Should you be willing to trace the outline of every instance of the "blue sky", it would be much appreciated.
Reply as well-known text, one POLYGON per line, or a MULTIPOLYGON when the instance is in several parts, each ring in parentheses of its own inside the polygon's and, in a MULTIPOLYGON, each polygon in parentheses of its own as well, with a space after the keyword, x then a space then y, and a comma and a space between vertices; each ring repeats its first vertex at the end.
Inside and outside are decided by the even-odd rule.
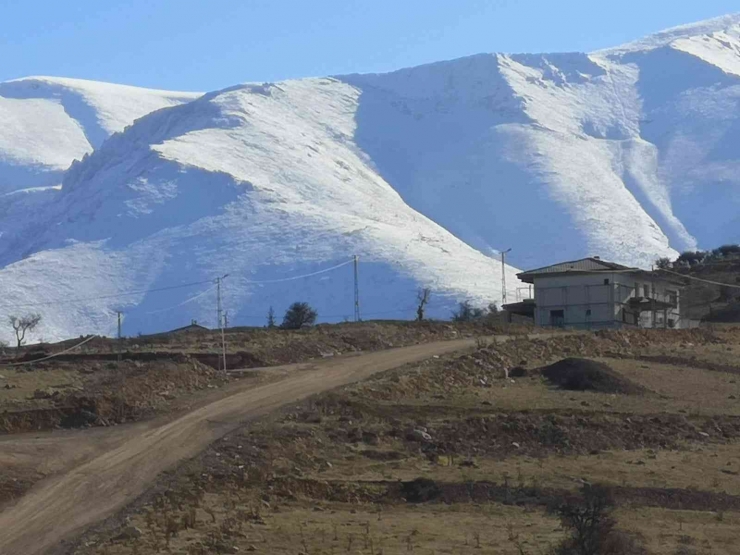
POLYGON ((490 0, 67 0, 0 0, 0 81, 31 75, 67 76, 169 89, 207 91, 246 81, 270 81, 296 77, 361 72, 379 72, 483 52, 532 52, 587 51, 620 44, 669 27, 740 11, 737 0, 490 0))

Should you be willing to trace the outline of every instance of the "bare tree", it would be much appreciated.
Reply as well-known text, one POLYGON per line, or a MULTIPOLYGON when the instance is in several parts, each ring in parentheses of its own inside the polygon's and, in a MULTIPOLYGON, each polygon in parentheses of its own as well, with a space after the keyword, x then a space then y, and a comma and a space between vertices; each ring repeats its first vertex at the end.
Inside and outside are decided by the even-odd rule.
POLYGON ((17 347, 21 347, 24 342, 27 331, 33 331, 40 322, 43 317, 39 314, 29 314, 21 317, 13 316, 9 316, 9 321, 14 330, 17 341, 17 347))
POLYGON ((276 323, 274 310, 272 306, 270 306, 269 309, 267 317, 267 328, 274 328, 276 327, 276 323))
POLYGON ((417 321, 423 321, 425 316, 425 308, 429 301, 431 296, 431 290, 428 288, 423 288, 418 291, 417 295, 417 299, 418 305, 416 310, 417 314, 417 321))

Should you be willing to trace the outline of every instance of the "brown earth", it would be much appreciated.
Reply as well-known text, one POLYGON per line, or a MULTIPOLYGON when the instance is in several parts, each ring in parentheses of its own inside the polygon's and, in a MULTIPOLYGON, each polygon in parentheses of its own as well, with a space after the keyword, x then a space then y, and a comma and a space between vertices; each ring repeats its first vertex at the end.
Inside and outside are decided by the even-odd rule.
POLYGON ((603 393, 622 394, 642 394, 644 390, 615 372, 606 364, 602 362, 574 357, 568 357, 540 369, 540 373, 552 384, 563 389, 574 391, 591 391, 603 393))
POLYGON ((577 491, 585 483, 606 483, 615 498, 618 526, 643 538, 650 554, 673 555, 683 546, 702 553, 734 555, 740 536, 740 389, 737 378, 740 331, 728 328, 717 330, 580 334, 549 339, 523 338, 495 345, 477 341, 476 349, 417 362, 323 394, 235 430, 159 481, 158 486, 105 526, 91 532, 67 551, 81 554, 226 553, 249 551, 264 553, 481 553, 514 554, 547 553, 565 534, 547 508, 577 491), (606 363, 613 372, 644 390, 641 395, 570 391, 550 387, 536 369, 573 355, 606 363), (516 365, 526 370, 524 377, 506 377, 516 365))
POLYGON ((644 537, 651 554, 671 555, 683 545, 720 555, 734 555, 739 526, 740 387, 737 383, 740 330, 731 327, 705 330, 638 332, 608 332, 513 339, 504 343, 471 339, 358 356, 330 357, 314 363, 262 371, 281 374, 271 383, 232 383, 200 400, 200 407, 184 415, 111 428, 60 432, 77 441, 81 452, 73 455, 54 434, 20 435, 0 440, 0 460, 14 460, 15 468, 41 472, 33 453, 43 437, 47 453, 59 453, 57 470, 0 515, 0 529, 11 530, 11 539, 0 539, 1 553, 41 553, 46 546, 55 552, 88 555, 147 555, 157 553, 344 553, 545 553, 565 535, 546 507, 579 489, 584 482, 607 484, 615 495, 619 525, 644 537), (618 375, 645 390, 641 395, 565 391, 549 386, 536 369, 574 355, 606 364, 618 375), (76 542, 57 544, 93 523, 99 524, 76 542), (517 366, 524 370, 523 377, 506 377, 517 366))
MULTIPOLYGON (((278 328, 228 328, 224 336, 227 354, 248 353, 253 361, 248 366, 260 367, 300 362, 310 359, 346 353, 372 351, 436 341, 500 334, 526 334, 535 331, 525 320, 515 324, 484 320, 471 322, 419 321, 373 321, 318 325, 298 330, 286 330, 278 328)), ((97 337, 75 351, 76 354, 97 355, 114 359, 119 352, 125 355, 160 353, 220 354, 222 350, 221 335, 218 330, 199 330, 190 332, 170 333, 115 339, 97 337)), ((65 350, 79 343, 80 338, 51 345, 36 345, 17 349, 6 349, 13 361, 19 357, 36 358, 65 350)))
POLYGON ((157 475, 181 460, 195 455, 215 439, 224 435, 245 419, 251 419, 319 392, 364 379, 376 373, 418 360, 474 346, 474 340, 458 340, 385 351, 362 356, 329 360, 311 369, 300 367, 276 369, 290 372, 290 376, 278 382, 242 390, 238 385, 230 389, 227 396, 170 422, 154 423, 144 428, 134 426, 130 434, 124 434, 115 447, 93 457, 58 477, 42 483, 0 514, 0 529, 5 531, 0 541, 0 553, 31 555, 59 545, 60 541, 71 534, 110 515, 138 496, 157 475))
MULTIPOLYGON (((228 376, 215 370, 222 367, 221 334, 207 330, 178 334, 166 334, 118 340, 96 337, 70 352, 64 352, 81 341, 72 340, 53 345, 37 345, 19 350, 11 349, 4 368, 0 360, 0 434, 66 428, 115 425, 149 418, 186 407, 199 398, 199 392, 221 387, 231 379, 250 379, 255 384, 270 377, 258 372, 233 372, 228 376), (52 360, 39 360, 53 355, 52 360)), ((469 338, 500 329, 491 322, 459 323, 429 322, 365 322, 292 330, 252 328, 227 330, 227 369, 250 369, 316 360, 353 353, 367 352, 450 339, 469 338)), ((521 326, 507 326, 508 333, 523 333, 528 329, 521 326)))
POLYGON ((3 369, 4 382, 11 387, 0 392, 0 433, 14 433, 57 428, 77 428, 93 426, 107 426, 138 420, 172 409, 175 400, 201 390, 221 387, 227 380, 225 375, 187 356, 177 356, 158 361, 146 362, 127 360, 103 363, 86 361, 68 362, 51 361, 32 366, 14 367, 3 369))

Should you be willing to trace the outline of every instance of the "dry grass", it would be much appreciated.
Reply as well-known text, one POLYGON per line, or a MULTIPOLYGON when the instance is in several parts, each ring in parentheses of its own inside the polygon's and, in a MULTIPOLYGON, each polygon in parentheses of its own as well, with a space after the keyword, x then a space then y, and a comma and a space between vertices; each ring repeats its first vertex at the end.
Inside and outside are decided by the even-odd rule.
MULTIPOLYGON (((612 486, 643 488, 677 488, 740 495, 740 442, 727 445, 712 445, 709 457, 705 448, 696 446, 682 451, 648 449, 628 451, 608 451, 591 455, 553 456, 543 458, 513 457, 502 460, 480 457, 452 457, 444 454, 432 462, 425 457, 410 457, 405 459, 381 462, 363 456, 335 462, 331 469, 320 472, 322 480, 351 480, 371 482, 385 480, 411 480, 422 477, 444 482, 489 481, 500 483, 507 481, 514 487, 556 488, 577 491, 584 482, 601 483, 612 486)), ((401 452, 402 446, 398 443, 394 452, 401 452)))
MULTIPOLYGON (((677 366, 626 360, 608 360, 608 364, 623 375, 645 387, 659 397, 659 401, 653 400, 654 412, 683 411, 696 414, 715 414, 740 415, 740 375, 731 374, 694 368, 688 365, 677 366)), ((736 358, 735 363, 740 362, 736 358)))
POLYGON ((740 513, 734 512, 719 513, 708 511, 704 512, 667 510, 656 508, 638 508, 636 509, 623 509, 617 512, 616 516, 622 527, 637 531, 642 534, 652 555, 737 555, 740 543, 740 513))
POLYGON ((13 410, 17 408, 40 408, 47 405, 43 400, 34 400, 33 395, 36 390, 43 390, 58 391, 62 393, 84 389, 84 375, 72 367, 58 367, 50 370, 30 371, 24 367, 7 367, 0 370, 0 407, 4 410, 13 410))
POLYGON ((475 353, 432 360, 318 397, 290 411, 253 424, 216 443, 202 456, 179 470, 160 494, 131 509, 129 523, 142 531, 141 538, 110 541, 121 529, 87 537, 95 543, 74 552, 101 555, 234 552, 327 554, 490 553, 513 555, 543 555, 566 534, 545 505, 582 487, 584 481, 612 486, 619 504, 615 514, 619 528, 642 534, 651 555, 735 555, 740 544, 740 405, 737 374, 707 369, 712 363, 734 368, 740 336, 733 328, 718 333, 605 334, 562 338, 549 342, 521 340, 501 345, 482 345, 475 353), (568 355, 601 360, 622 376, 648 389, 644 395, 616 395, 556 390, 538 375, 512 380, 504 378, 504 369, 522 364, 531 370, 568 355), (425 478, 446 492, 423 503, 406 503, 397 484, 425 478), (681 364, 655 363, 640 357, 679 356, 681 364), (702 510, 688 510, 670 499, 688 499, 702 510), (732 509, 716 512, 719 501, 732 509))
MULTIPOLYGON (((542 553, 562 536, 557 519, 517 507, 499 505, 474 507, 446 506, 423 506, 411 511, 405 508, 363 506, 329 503, 308 507, 299 503, 272 506, 262 503, 258 515, 251 504, 224 507, 220 499, 207 496, 197 510, 193 528, 179 531, 167 541, 166 524, 152 522, 152 517, 137 516, 130 524, 150 532, 137 542, 114 542, 103 548, 111 555, 125 555, 137 553, 152 553, 156 549, 177 553, 206 553, 251 551, 274 554, 315 553, 407 554, 412 553, 464 554, 495 553, 503 555, 519 555, 518 544, 528 553, 542 553)), ((180 523, 182 514, 172 514, 171 519, 180 523)))

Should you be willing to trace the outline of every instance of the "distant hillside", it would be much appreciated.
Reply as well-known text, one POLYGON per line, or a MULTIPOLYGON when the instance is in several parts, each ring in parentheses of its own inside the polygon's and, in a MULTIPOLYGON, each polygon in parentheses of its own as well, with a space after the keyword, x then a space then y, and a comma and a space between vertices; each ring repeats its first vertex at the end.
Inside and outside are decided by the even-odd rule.
POLYGON ((686 279, 686 289, 683 296, 690 319, 712 322, 740 323, 740 252, 726 256, 712 256, 710 251, 706 253, 685 253, 670 270, 695 279, 686 279), (692 261, 691 265, 685 265, 680 262, 688 259, 692 261), (716 283, 726 284, 730 286, 715 285, 716 283))
POLYGON ((517 270, 590 255, 641 267, 684 250, 740 241, 740 49, 740 16, 730 16, 663 32, 623 47, 587 54, 485 54, 383 74, 339 76, 237 86, 203 96, 60 79, 35 78, 0 84, 0 195, 0 280, 5 311, 40 310, 46 318, 37 335, 51 340, 84 333, 116 333, 116 311, 124 312, 124 333, 163 331, 196 320, 216 326, 214 278, 227 273, 224 301, 233 325, 260 325, 271 306, 280 315, 293 300, 315 305, 323 322, 354 317, 352 256, 359 255, 361 300, 365 317, 413 318, 416 293, 421 287, 433 290, 428 316, 447 318, 459 302, 468 300, 478 307, 501 300, 504 273, 508 300, 518 296, 517 270), (498 253, 509 248, 508 265, 502 269, 498 253))

